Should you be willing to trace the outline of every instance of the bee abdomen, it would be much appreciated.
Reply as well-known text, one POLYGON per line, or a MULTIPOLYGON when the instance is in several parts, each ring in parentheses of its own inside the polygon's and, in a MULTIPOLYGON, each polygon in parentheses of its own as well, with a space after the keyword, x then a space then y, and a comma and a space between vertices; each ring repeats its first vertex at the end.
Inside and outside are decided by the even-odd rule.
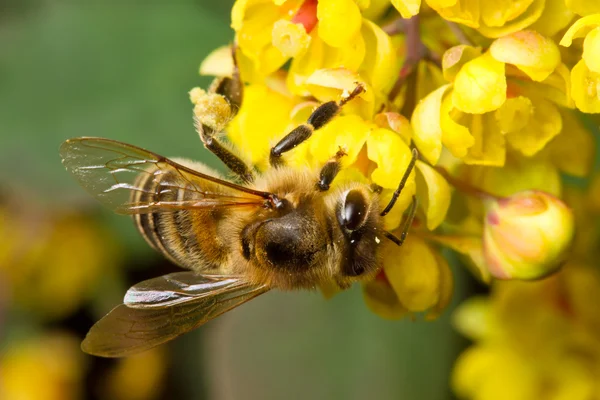
MULTIPOLYGON (((154 212, 134 215, 135 224, 142 235, 149 244, 168 258, 172 262, 187 268, 194 269, 201 254, 200 248, 194 233, 191 219, 190 210, 181 209, 179 210, 154 212)), ((135 192, 132 199, 133 203, 152 203, 188 200, 191 195, 192 191, 186 190, 186 186, 173 185, 174 178, 172 174, 145 174, 140 177, 146 180, 138 185, 144 190, 135 192), (162 182, 169 182, 168 186, 162 182)))

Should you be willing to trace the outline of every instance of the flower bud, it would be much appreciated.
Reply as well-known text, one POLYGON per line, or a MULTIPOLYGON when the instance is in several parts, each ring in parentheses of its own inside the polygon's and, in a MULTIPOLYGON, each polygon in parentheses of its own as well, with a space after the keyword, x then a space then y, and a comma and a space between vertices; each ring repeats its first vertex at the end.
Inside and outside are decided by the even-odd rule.
POLYGON ((499 200, 493 200, 486 204, 486 215, 483 242, 485 259, 490 273, 495 277, 501 279, 521 279, 525 280, 541 278, 554 272, 562 265, 574 233, 574 219, 571 211, 560 199, 541 191, 524 191, 499 200))

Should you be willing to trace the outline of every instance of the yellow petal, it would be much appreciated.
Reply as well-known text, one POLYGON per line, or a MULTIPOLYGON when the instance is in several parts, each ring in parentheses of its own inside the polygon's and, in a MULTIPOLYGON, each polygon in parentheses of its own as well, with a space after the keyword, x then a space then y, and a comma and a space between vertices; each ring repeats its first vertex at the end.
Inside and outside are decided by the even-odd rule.
POLYGON ((533 0, 516 1, 506 0, 497 0, 493 1, 485 1, 481 2, 481 19, 486 26, 493 27, 502 27, 509 21, 511 21, 523 14, 533 2, 533 0))
POLYGON ((565 0, 567 7, 577 14, 584 16, 585 15, 595 14, 600 13, 600 3, 594 0, 565 0))
POLYGON ((475 141, 468 128, 456 122, 454 118, 459 119, 458 115, 463 113, 453 108, 452 101, 452 96, 446 95, 442 101, 441 112, 442 144, 456 157, 463 158, 467 155, 469 147, 472 147, 475 141))
POLYGON ((455 365, 452 380, 452 385, 459 397, 490 400, 529 400, 537 398, 538 389, 536 375, 533 366, 524 360, 507 344, 503 345, 502 343, 494 345, 490 343, 471 347, 460 355, 455 365))
POLYGON ((541 81, 547 78, 559 64, 561 60, 560 54, 555 42, 534 31, 524 30, 500 38, 494 41, 490 47, 490 54, 497 60, 506 63, 512 64, 524 72, 535 81, 541 81))
POLYGON ((272 44, 286 57, 294 57, 308 49, 311 39, 302 24, 296 24, 284 19, 282 19, 275 22, 272 31, 272 44))
POLYGON ((593 72, 600 73, 600 27, 597 27, 589 32, 586 36, 584 40, 584 46, 582 58, 584 59, 588 68, 593 72))
POLYGON ((418 197, 425 212, 427 223, 427 228, 432 231, 439 226, 444 220, 450 204, 451 196, 451 192, 450 185, 434 168, 419 160, 416 162, 417 178, 418 197))
POLYGON ((532 117, 534 112, 534 108, 530 99, 523 96, 518 96, 507 100, 499 109, 495 111, 495 116, 501 133, 505 134, 511 132, 517 132, 526 127, 532 117))
POLYGON ((562 171, 573 176, 584 177, 590 173, 595 157, 596 144, 592 134, 582 123, 580 119, 571 112, 565 110, 562 114, 563 128, 560 134, 553 139, 547 146, 550 152, 552 162, 562 171))
POLYGON ((475 141, 474 145, 470 147, 467 156, 463 159, 466 164, 476 165, 503 166, 505 161, 506 153, 506 145, 504 136, 500 132, 493 117, 489 114, 483 115, 474 114, 470 119, 467 126, 475 141))
POLYGON ((410 145, 413 133, 411 124, 407 118, 400 114, 395 112, 384 112, 378 114, 374 116, 373 122, 379 126, 379 127, 389 129, 399 134, 403 141, 408 145, 410 145))
POLYGON ((436 63, 425 60, 418 63, 417 68, 416 97, 417 99, 421 99, 427 96, 427 95, 446 83, 441 68, 436 63))
POLYGON ((479 24, 480 16, 480 0, 427 0, 428 5, 440 14, 444 19, 466 25, 472 28, 477 28, 481 25, 479 24))
POLYGON ((200 75, 219 76, 232 76, 233 72, 233 64, 232 51, 230 46, 222 46, 212 51, 201 63, 199 71, 200 75))
POLYGON ((566 5, 564 0, 546 0, 543 12, 539 19, 528 28, 535 31, 536 31, 545 36, 551 37, 566 28, 573 18, 574 14, 566 5))
POLYGON ((473 275, 485 283, 489 283, 491 280, 491 275, 488 270, 483 254, 483 247, 482 240, 480 236, 480 232, 481 228, 478 228, 477 236, 471 235, 437 235, 430 238, 435 242, 451 249, 462 255, 466 258, 466 265, 473 275))
POLYGON ((600 113, 600 74, 590 71, 585 62, 586 61, 582 59, 574 66, 571 72, 571 93, 576 106, 580 110, 585 113, 600 113))
POLYGON ((407 19, 418 14, 421 4, 421 0, 391 0, 392 4, 400 13, 403 18, 407 19))
POLYGON ((442 62, 443 75, 446 80, 451 81, 455 79, 456 75, 465 63, 474 59, 481 55, 481 48, 467 45, 457 45, 445 51, 443 55, 442 62))
POLYGON ((358 84, 362 84, 365 88, 365 92, 344 105, 343 112, 349 114, 356 114, 361 116, 365 119, 371 119, 374 111, 374 93, 370 86, 355 73, 345 68, 337 68, 335 69, 322 69, 314 71, 306 81, 307 88, 314 97, 323 102, 340 99, 342 95, 346 95, 354 90, 358 84))
POLYGON ((422 156, 431 164, 435 165, 440 157, 442 145, 441 139, 442 135, 441 122, 441 109, 442 97, 450 85, 444 85, 428 95, 417 104, 411 118, 411 122, 413 129, 413 139, 422 156))
POLYGON ((506 79, 504 71, 504 63, 497 61, 488 54, 485 54, 465 64, 461 69, 456 76, 452 96, 454 107, 466 113, 479 114, 494 110, 500 107, 506 99, 506 79))
POLYGON ((438 301, 436 305, 428 311, 425 317, 426 320, 433 320, 439 317, 450 304, 454 290, 454 279, 447 261, 440 253, 436 252, 434 254, 438 263, 440 274, 440 292, 438 301))
POLYGON ((596 15, 592 15, 578 19, 567 31, 564 35, 559 44, 562 46, 568 47, 571 46, 573 40, 579 38, 584 37, 593 29, 594 29, 600 25, 600 14, 596 15))
MULTIPOLYGON (((496 38, 516 32, 528 27, 540 18, 544 9, 545 1, 547 0, 534 0, 527 10, 515 18, 499 26, 490 26, 482 23, 478 30, 482 34, 490 38, 496 38)), ((515 2, 511 1, 511 4, 518 4, 522 2, 515 2)), ((487 1, 486 1, 486 3, 492 3, 487 1)))
POLYGON ((490 167, 484 167, 478 170, 473 174, 472 183, 483 190, 498 196, 509 196, 519 192, 531 189, 541 190, 556 196, 560 196, 562 189, 560 174, 556 167, 548 160, 523 157, 511 157, 506 163, 502 169, 490 167))
POLYGON ((571 74, 565 63, 560 63, 553 73, 540 85, 535 82, 522 82, 521 88, 528 88, 532 93, 536 93, 545 97, 560 106, 570 108, 576 108, 571 93, 571 74))
MULTIPOLYGON (((384 229, 388 231, 392 231, 398 228, 404 219, 404 213, 412 202, 412 196, 416 194, 416 180, 413 173, 409 178, 404 187, 394 206, 388 214, 384 218, 384 229)), ((396 188, 393 189, 384 189, 380 195, 379 204, 383 207, 389 203, 396 188)), ((400 176, 398 176, 396 186, 399 184, 400 176)))
MULTIPOLYGON (((251 62, 253 75, 264 77, 280 68, 288 58, 272 45, 272 27, 277 20, 289 18, 301 4, 300 0, 291 0, 278 4, 272 1, 256 0, 236 1, 232 9, 232 27, 236 32, 236 42, 240 51, 245 57, 237 57, 241 67, 244 62, 251 62)), ((245 77, 245 81, 253 81, 245 77)))
POLYGON ((317 17, 319 21, 319 35, 324 42, 333 47, 341 47, 345 45, 355 36, 359 33, 362 18, 359 8, 353 0, 319 0, 317 7, 317 17))
POLYGON ((393 289, 386 280, 376 279, 368 282, 363 285, 363 296, 365 303, 370 310, 374 313, 385 319, 394 320, 399 319, 407 315, 410 312, 404 308, 393 289))
POLYGON ((365 42, 366 52, 364 59, 359 71, 364 78, 371 83, 371 85, 376 92, 387 94, 392 88, 399 73, 400 67, 398 61, 397 52, 390 37, 377 25, 364 18, 362 26, 361 32, 365 42))
POLYGON ((228 137, 237 148, 242 149, 252 163, 258 165, 259 169, 265 169, 268 165, 268 156, 271 144, 280 139, 286 134, 290 119, 290 114, 294 105, 291 99, 262 85, 248 85, 244 91, 244 101, 236 117, 228 126, 228 137), (265 106, 270 111, 265 114, 265 106))
POLYGON ((472 340, 480 340, 489 337, 493 334, 492 329, 496 328, 493 325, 492 307, 488 298, 481 296, 476 296, 468 299, 459 305, 452 317, 453 326, 463 335, 472 340))
POLYGON ((343 166, 352 165, 356 160, 357 156, 365 143, 369 134, 370 128, 368 124, 359 116, 350 114, 337 117, 320 129, 315 132, 308 142, 309 152, 317 161, 321 165, 334 156, 341 147, 348 154, 341 159, 343 166))
POLYGON ((536 98, 534 104, 533 111, 527 125, 522 130, 508 132, 506 136, 508 143, 514 148, 520 151, 525 155, 530 157, 538 152, 553 138, 561 132, 562 128, 562 119, 557 107, 549 101, 542 98, 536 98))
POLYGON ((385 188, 395 189, 398 185, 400 179, 402 175, 407 168, 411 158, 411 153, 410 149, 400 136, 394 132, 387 129, 379 128, 373 130, 369 135, 367 142, 367 150, 368 158, 377 164, 377 168, 372 173, 371 178, 373 182, 385 188))
POLYGON ((432 307, 438 302, 440 294, 440 273, 437 259, 434 254, 434 250, 425 243, 422 239, 409 235, 401 247, 393 244, 386 244, 382 251, 383 255, 384 271, 391 285, 404 307, 410 311, 415 312, 424 311, 432 307))
MULTIPOLYGON (((372 21, 376 21, 380 19, 383 14, 389 9, 389 0, 369 0, 369 4, 366 9, 361 7, 363 17, 372 21)), ((358 4, 360 8, 360 3, 358 3, 358 4)))

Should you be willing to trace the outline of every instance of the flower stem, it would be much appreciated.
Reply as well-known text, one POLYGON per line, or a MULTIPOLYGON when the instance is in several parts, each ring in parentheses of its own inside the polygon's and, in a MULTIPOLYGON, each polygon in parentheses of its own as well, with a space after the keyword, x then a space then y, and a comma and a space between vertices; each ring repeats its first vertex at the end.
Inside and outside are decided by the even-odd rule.
POLYGON ((418 63, 424 56, 427 52, 427 50, 420 38, 419 25, 419 15, 416 15, 407 20, 404 20, 403 26, 406 37, 406 57, 398 78, 388 97, 391 100, 395 99, 398 95, 410 76, 412 77, 418 63))

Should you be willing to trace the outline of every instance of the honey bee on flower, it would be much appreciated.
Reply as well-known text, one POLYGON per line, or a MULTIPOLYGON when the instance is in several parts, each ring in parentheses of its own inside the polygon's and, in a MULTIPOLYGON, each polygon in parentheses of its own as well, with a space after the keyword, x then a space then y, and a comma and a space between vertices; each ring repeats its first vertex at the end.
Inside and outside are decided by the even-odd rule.
POLYGON ((365 305, 383 318, 397 319, 422 313, 426 320, 440 316, 452 300, 454 278, 442 249, 454 250, 477 279, 494 286, 496 280, 542 280, 560 270, 570 256, 577 230, 571 205, 564 203, 563 174, 584 178, 592 171, 595 139, 578 118, 581 112, 597 113, 596 56, 598 20, 594 4, 585 1, 531 0, 521 2, 378 0, 237 0, 231 12, 232 43, 216 50, 201 63, 200 74, 216 76, 208 90, 194 88, 189 92, 199 138, 233 173, 229 180, 192 161, 168 159, 134 146, 108 140, 76 139, 63 146, 65 164, 95 196, 119 212, 130 213, 146 240, 173 262, 192 270, 143 282, 130 288, 123 304, 93 327, 83 347, 96 354, 112 356, 126 355, 165 342, 269 290, 320 289, 327 297, 356 283, 362 285, 365 305), (122 171, 135 174, 131 180, 120 179, 122 171))

